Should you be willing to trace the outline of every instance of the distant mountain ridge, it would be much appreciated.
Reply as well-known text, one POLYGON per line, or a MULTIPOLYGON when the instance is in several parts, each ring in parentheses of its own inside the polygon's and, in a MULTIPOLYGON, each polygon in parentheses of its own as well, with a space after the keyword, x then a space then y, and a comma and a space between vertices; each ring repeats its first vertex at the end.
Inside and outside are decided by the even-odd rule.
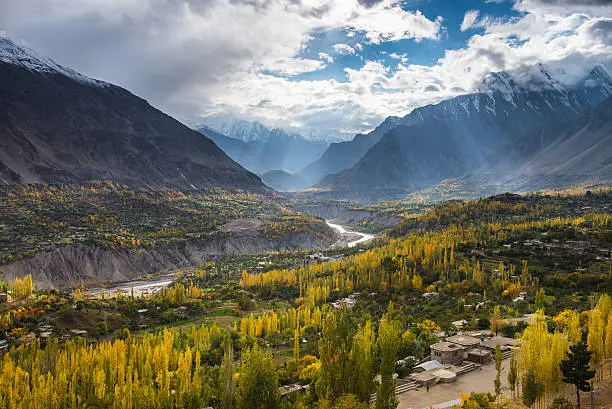
POLYGON ((0 36, 0 156, 0 183, 21 183, 36 182, 59 183, 80 183, 92 180, 107 180, 129 185, 138 189, 194 189, 225 188, 263 191, 267 189, 258 177, 233 161, 211 141, 150 105, 144 100, 117 86, 86 77, 17 45, 8 39, 0 36))
POLYGON ((231 135, 225 134, 205 124, 200 125, 197 130, 210 138, 226 153, 233 159, 249 170, 261 174, 275 170, 290 172, 297 171, 320 156, 329 145, 325 142, 308 140, 298 134, 292 134, 280 129, 268 129, 257 123, 249 123, 245 121, 234 122, 234 124, 245 123, 249 126, 238 128, 237 124, 229 130, 231 135), (249 130, 253 130, 253 135, 248 134, 249 130))
MULTIPOLYGON (((580 121, 595 106, 612 96, 612 81, 605 70, 599 65, 574 86, 564 86, 558 82, 541 65, 530 69, 532 75, 521 75, 518 80, 510 73, 494 73, 485 78, 481 92, 457 97, 417 109, 401 119, 401 125, 385 133, 375 145, 353 166, 339 173, 325 177, 318 186, 332 195, 357 199, 366 196, 374 198, 386 193, 392 197, 400 197, 408 192, 424 188, 445 179, 486 172, 497 172, 504 177, 516 173, 520 164, 528 160, 534 152, 542 152, 559 138, 564 124, 580 121), (500 166, 500 162, 507 163, 505 167, 500 166)), ((604 155, 612 155, 608 147, 604 155)))

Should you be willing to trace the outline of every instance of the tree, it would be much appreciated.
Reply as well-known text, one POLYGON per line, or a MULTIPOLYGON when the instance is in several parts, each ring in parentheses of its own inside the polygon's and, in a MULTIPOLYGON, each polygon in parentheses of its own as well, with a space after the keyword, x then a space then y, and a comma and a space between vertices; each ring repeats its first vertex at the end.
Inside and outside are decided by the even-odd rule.
POLYGON ((572 313, 568 323, 568 339, 570 343, 576 343, 582 341, 582 330, 580 324, 580 316, 578 312, 572 309, 572 313))
POLYGON ((576 386, 576 397, 578 409, 580 407, 580 391, 587 392, 591 390, 591 386, 589 382, 595 375, 595 371, 590 369, 591 354, 583 342, 579 342, 571 346, 568 354, 565 360, 561 361, 560 366, 563 376, 563 383, 572 384, 576 386))
POLYGON ((322 329, 322 336, 319 342, 319 349, 321 365, 321 374, 317 388, 321 393, 322 396, 333 402, 339 397, 350 392, 350 381, 352 377, 352 362, 350 358, 353 336, 355 332, 355 324, 353 316, 347 309, 339 309, 327 315, 324 321, 322 329))
POLYGON ((400 335, 399 324, 395 321, 390 319, 391 313, 390 310, 380 321, 378 337, 378 347, 381 359, 380 370, 381 381, 377 393, 375 409, 396 409, 398 402, 395 392, 396 383, 393 377, 397 360, 397 355, 399 344, 397 341, 400 335))
POLYGON ((296 363, 299 359, 300 351, 300 332, 298 328, 296 328, 294 332, 294 359, 296 363))
POLYGON ((574 405, 570 402, 568 401, 566 397, 558 397, 553 400, 552 404, 547 408, 550 409, 574 409, 574 405))
POLYGON ((496 377, 494 381, 494 385, 496 397, 498 399, 501 394, 501 383, 502 361, 502 354, 500 345, 496 345, 495 360, 496 377))
POLYGON ((612 358, 612 314, 609 314, 608 316, 606 328, 605 333, 605 355, 607 359, 612 358))
POLYGON ((601 366, 604 360, 604 326, 605 324, 602 319, 602 314, 598 307, 597 307, 590 311, 590 320, 588 328, 587 343, 591 358, 591 363, 596 370, 601 366))
POLYGON ((278 388, 278 382, 275 371, 272 355, 255 344, 251 349, 242 352, 242 363, 239 370, 238 388, 237 405, 238 409, 279 409, 280 399, 278 388))
POLYGON ((523 402, 526 406, 530 407, 543 395, 544 391, 544 385, 536 379, 535 371, 533 369, 529 369, 529 370, 525 375, 523 379, 522 389, 523 393, 523 402))
POLYGON ((518 366, 516 358, 513 353, 513 355, 511 358, 508 374, 508 383, 510 387, 512 394, 513 398, 515 396, 517 384, 518 382, 518 366))
POLYGON ((495 306, 493 310, 493 314, 491 319, 490 321, 491 331, 494 331, 497 336, 498 332, 501 326, 501 310, 499 306, 495 306))
POLYGON ((355 395, 350 394, 348 395, 343 395, 333 403, 328 400, 321 400, 319 407, 321 409, 370 409, 370 405, 366 403, 360 401, 355 395))
POLYGON ((220 376, 221 396, 221 407, 224 409, 232 409, 235 405, 235 395, 234 374, 235 370, 234 365, 233 347, 230 335, 226 336, 224 340, 224 354, 221 366, 220 376))
POLYGON ((540 289, 536 291, 535 299, 535 303, 536 309, 544 309, 545 301, 545 291, 544 289, 540 289))
POLYGON ((370 396, 373 386, 374 371, 373 364, 373 357, 375 342, 371 321, 367 320, 357 332, 353 340, 353 344, 351 354, 352 367, 354 368, 352 375, 352 384, 351 388, 354 394, 363 402, 369 402, 370 396))

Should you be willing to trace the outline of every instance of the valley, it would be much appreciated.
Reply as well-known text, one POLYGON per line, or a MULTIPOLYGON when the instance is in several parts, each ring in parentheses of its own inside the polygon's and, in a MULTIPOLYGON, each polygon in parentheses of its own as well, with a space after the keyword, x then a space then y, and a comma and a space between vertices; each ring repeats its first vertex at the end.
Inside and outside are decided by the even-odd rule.
MULTIPOLYGON (((358 1, 339 32, 294 40, 306 54, 312 44, 342 36, 362 43, 330 45, 336 53, 276 59, 273 64, 255 64, 260 53, 241 48, 237 54, 250 56, 241 64, 224 66, 214 81, 244 78, 230 87, 186 87, 196 94, 171 93, 171 105, 191 114, 188 127, 122 87, 82 75, 7 38, 0 27, 0 375, 0 408, 21 409, 423 409, 579 409, 582 395, 591 407, 612 408, 612 81, 605 67, 588 58, 570 76, 539 63, 516 64, 507 71, 488 71, 469 86, 444 90, 442 78, 423 87, 422 94, 436 92, 447 97, 414 107, 410 101, 388 107, 407 82, 389 89, 410 59, 384 50, 378 57, 392 59, 397 71, 370 61, 367 75, 381 75, 375 83, 350 91, 360 96, 338 111, 318 106, 330 90, 347 92, 362 72, 347 66, 338 71, 348 78, 319 79, 316 75, 339 60, 359 60, 362 50, 410 34, 402 30, 377 36, 356 13, 373 9, 379 26, 381 13, 400 13, 398 26, 406 26, 406 3, 358 1), (290 103, 267 97, 284 81, 301 85, 310 74, 326 91, 309 89, 307 108, 297 87, 290 103), (263 100, 247 90, 255 83, 267 93, 263 100), (308 127, 314 115, 331 130, 308 127), (226 101, 237 92, 243 101, 232 109, 226 101), (230 112, 249 118, 271 118, 270 124, 233 117, 230 112), (385 106, 364 108, 382 94, 385 106), (240 76, 246 66, 257 82, 240 76), (380 118, 404 108, 405 114, 380 118), (198 101, 216 106, 207 111, 198 101)), ((333 5, 312 9, 298 2, 228 2, 236 14, 293 9, 305 21, 324 19, 333 5)), ((147 64, 169 88, 202 71, 201 65, 164 77, 161 65, 147 64)), ((459 31, 507 23, 468 11, 459 31)), ((271 29, 231 18, 232 25, 248 27, 246 38, 271 29)), ((168 52, 166 41, 152 34, 155 20, 144 29, 161 52, 168 52)), ((207 30, 205 37, 216 49, 229 46, 207 30)), ((200 8, 196 4, 183 5, 184 14, 200 8)), ((205 11, 188 26, 204 24, 205 11)), ((163 59, 182 68, 181 60, 163 59)), ((412 18, 429 20, 419 12, 412 18)))

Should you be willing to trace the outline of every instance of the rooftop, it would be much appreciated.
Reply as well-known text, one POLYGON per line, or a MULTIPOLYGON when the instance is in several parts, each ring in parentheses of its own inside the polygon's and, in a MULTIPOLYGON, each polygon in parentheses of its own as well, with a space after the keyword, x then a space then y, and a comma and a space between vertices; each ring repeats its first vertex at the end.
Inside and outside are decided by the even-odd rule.
POLYGON ((477 338, 465 335, 453 335, 455 336, 448 337, 445 341, 464 346, 475 346, 480 344, 480 340, 477 338))
POLYGON ((429 347, 433 350, 436 350, 445 352, 452 351, 456 351, 464 349, 464 347, 463 346, 456 343, 448 342, 444 341, 432 345, 429 347))

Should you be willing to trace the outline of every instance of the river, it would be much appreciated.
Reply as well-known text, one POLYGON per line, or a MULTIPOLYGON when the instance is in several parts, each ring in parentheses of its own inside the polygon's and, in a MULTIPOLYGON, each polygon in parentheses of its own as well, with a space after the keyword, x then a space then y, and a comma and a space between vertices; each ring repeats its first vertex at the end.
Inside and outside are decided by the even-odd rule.
POLYGON ((154 280, 136 280, 114 284, 108 287, 102 288, 94 288, 87 290, 88 296, 95 298, 99 298, 103 290, 106 297, 114 297, 116 291, 124 295, 131 295, 132 291, 136 297, 143 295, 153 294, 163 288, 170 286, 173 282, 174 274, 170 274, 154 280))
MULTIPOLYGON (((117 283, 105 288, 98 287, 86 290, 90 297, 99 298, 102 290, 107 297, 113 297, 116 291, 125 295, 130 295, 133 291, 135 296, 145 295, 157 292, 161 289, 169 286, 173 283, 176 272, 161 276, 154 280, 136 280, 127 282, 117 283)), ((351 247, 375 239, 375 235, 353 231, 348 231, 342 226, 326 220, 327 224, 342 235, 342 239, 336 245, 351 247)))
POLYGON ((350 239, 346 242, 346 246, 352 247, 358 244, 367 242, 375 238, 375 235, 353 231, 348 231, 342 226, 338 224, 330 223, 332 222, 326 220, 326 222, 329 226, 337 231, 342 235, 346 237, 354 236, 353 237, 357 236, 359 238, 355 240, 350 239))

